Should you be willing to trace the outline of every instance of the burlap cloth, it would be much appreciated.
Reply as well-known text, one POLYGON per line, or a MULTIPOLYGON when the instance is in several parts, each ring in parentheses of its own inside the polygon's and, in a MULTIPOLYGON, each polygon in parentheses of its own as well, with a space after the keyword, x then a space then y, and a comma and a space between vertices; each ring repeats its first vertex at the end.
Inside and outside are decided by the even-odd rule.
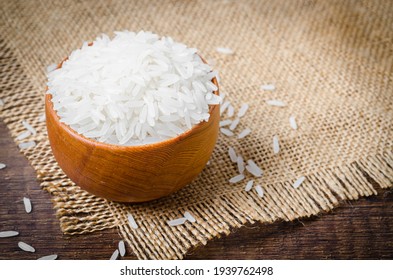
POLYGON ((64 234, 81 234, 116 227, 139 259, 181 259, 190 247, 204 244, 214 237, 230 233, 231 229, 257 221, 267 224, 277 220, 287 221, 330 210, 341 201, 377 193, 369 181, 374 180, 383 188, 391 187, 393 176, 393 73, 393 1, 387 1, 116 1, 1 1, 0 40, 0 96, 5 102, 0 115, 14 137, 24 130, 20 120, 25 119, 40 132, 29 139, 38 142, 36 147, 22 151, 36 170, 42 187, 53 195, 53 202, 64 234), (238 131, 248 126, 253 132, 243 140, 238 140, 221 135, 210 163, 193 183, 172 196, 152 202, 135 205, 113 203, 89 194, 73 184, 61 171, 52 155, 45 131, 45 123, 38 120, 43 111, 46 66, 58 62, 85 41, 90 41, 100 34, 125 29, 136 31, 143 29, 170 36, 193 47, 197 47, 203 56, 214 63, 221 75, 221 87, 237 110, 244 101, 250 104, 250 109, 240 123, 238 131), (264 176, 255 181, 264 187, 265 195, 261 199, 254 190, 249 193, 244 191, 245 182, 233 185, 227 181, 237 173, 235 164, 231 163, 227 151, 230 144, 247 159, 253 158, 264 170, 264 176), (170 228, 166 221, 183 216, 184 211, 190 211, 198 222, 170 228), (281 99, 289 105, 284 108, 271 107, 264 102, 269 99, 281 99), (282 151, 276 156, 272 148, 272 136, 278 134, 282 151), (263 92, 258 88, 265 83, 274 83, 277 89, 272 92, 263 92), (133 230, 126 220, 127 213, 132 213, 139 226, 133 230), (215 49, 220 46, 234 49, 234 55, 221 55, 215 49), (303 174, 307 179, 297 190, 292 187, 293 182, 303 174), (296 116, 299 130, 290 129, 288 119, 291 115, 296 116))

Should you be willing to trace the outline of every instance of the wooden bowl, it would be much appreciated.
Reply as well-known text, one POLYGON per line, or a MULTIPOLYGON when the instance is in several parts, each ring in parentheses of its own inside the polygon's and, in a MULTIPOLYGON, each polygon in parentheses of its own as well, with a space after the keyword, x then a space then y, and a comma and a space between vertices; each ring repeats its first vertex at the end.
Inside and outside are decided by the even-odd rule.
MULTIPOLYGON (((211 105, 209 122, 202 122, 194 126, 189 130, 173 138, 160 142, 138 146, 124 146, 102 143, 79 134, 67 125, 59 121, 59 117, 53 107, 52 96, 48 93, 45 99, 46 121, 48 135, 53 153, 59 165, 67 176, 80 187, 93 194, 110 200, 124 202, 142 202, 152 200, 166 196, 189 184, 204 168, 212 153, 218 136, 220 114, 219 113, 219 105, 211 105)), ((217 79, 211 81, 218 87, 217 79)))

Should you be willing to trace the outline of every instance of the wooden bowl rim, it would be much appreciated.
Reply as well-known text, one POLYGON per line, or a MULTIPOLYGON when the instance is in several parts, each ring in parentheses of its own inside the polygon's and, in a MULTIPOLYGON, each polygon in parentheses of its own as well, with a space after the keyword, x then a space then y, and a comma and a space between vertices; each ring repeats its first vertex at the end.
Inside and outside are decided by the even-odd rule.
MULTIPOLYGON (((99 147, 103 149, 114 149, 124 151, 128 151, 132 150, 135 151, 139 150, 142 151, 148 149, 157 149, 174 144, 191 135, 194 131, 199 129, 208 124, 211 119, 212 113, 217 109, 219 104, 209 105, 210 108, 209 111, 210 116, 208 121, 203 121, 195 125, 191 128, 180 134, 174 137, 157 142, 146 144, 131 146, 125 146, 101 142, 94 139, 89 138, 77 132, 68 125, 60 121, 60 119, 56 112, 53 108, 52 95, 48 91, 48 86, 46 89, 45 105, 47 108, 46 112, 50 113, 58 126, 74 137, 78 140, 88 145, 94 145, 95 147, 99 147)), ((67 56, 64 60, 59 63, 56 69, 61 68, 63 63, 69 58, 67 56)), ((218 87, 218 83, 216 77, 213 77, 212 82, 218 87)), ((219 89, 218 89, 212 93, 216 94, 214 95, 219 95, 219 89)), ((201 57, 202 61, 205 63, 207 62, 201 57)))

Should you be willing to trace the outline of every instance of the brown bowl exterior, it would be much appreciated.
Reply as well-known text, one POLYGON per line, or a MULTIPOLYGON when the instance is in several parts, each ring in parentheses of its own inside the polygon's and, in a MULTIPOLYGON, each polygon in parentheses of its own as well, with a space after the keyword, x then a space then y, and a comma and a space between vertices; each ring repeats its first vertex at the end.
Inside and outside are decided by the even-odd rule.
MULTIPOLYGON (((61 122, 54 109, 51 100, 52 96, 47 94, 45 100, 46 120, 48 135, 53 153, 59 165, 67 176, 80 187, 93 194, 110 200, 122 202, 142 202, 152 200, 166 196, 189 184, 203 169, 210 157, 215 145, 218 135, 220 114, 219 113, 219 105, 213 105, 210 109, 210 118, 208 122, 202 122, 196 125, 191 129, 176 137, 157 143, 138 146, 121 146, 102 143, 87 138, 77 133, 67 125, 61 122)), ((212 81, 218 86, 216 79, 212 81)))

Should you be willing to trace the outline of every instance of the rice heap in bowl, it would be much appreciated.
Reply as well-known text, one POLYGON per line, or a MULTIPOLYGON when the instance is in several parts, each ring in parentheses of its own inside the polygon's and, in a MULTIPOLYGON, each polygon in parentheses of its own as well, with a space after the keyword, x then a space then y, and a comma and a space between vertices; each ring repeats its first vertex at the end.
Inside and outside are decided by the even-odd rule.
POLYGON ((197 50, 176 42, 170 37, 160 37, 155 34, 142 31, 138 33, 125 31, 115 33, 113 40, 104 34, 95 40, 92 45, 85 43, 82 48, 74 51, 61 67, 48 73, 48 91, 52 96, 53 105, 61 121, 86 137, 107 143, 127 146, 140 145, 162 141, 176 136, 192 128, 193 125, 209 120, 209 104, 219 104, 220 97, 213 93, 218 89, 211 81, 218 74, 198 56, 197 50))

